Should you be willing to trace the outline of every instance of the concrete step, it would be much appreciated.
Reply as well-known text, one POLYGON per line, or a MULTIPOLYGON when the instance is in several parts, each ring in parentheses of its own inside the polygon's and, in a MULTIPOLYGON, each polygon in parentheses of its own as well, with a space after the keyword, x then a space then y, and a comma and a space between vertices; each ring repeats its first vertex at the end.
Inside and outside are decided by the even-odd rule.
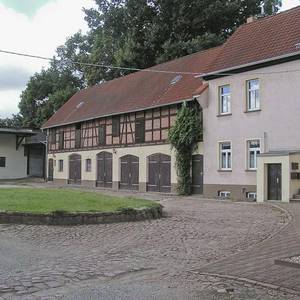
POLYGON ((294 194, 293 196, 293 200, 299 200, 300 202, 300 194, 294 194))

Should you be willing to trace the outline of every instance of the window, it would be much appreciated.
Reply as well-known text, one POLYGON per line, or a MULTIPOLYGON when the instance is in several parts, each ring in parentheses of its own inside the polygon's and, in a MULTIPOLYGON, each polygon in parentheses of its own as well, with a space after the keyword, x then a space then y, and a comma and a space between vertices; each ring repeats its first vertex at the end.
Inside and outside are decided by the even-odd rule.
POLYGON ((75 148, 77 149, 81 148, 81 124, 76 124, 75 131, 75 148))
POLYGON ((256 170, 257 168, 257 155, 260 154, 261 151, 260 146, 260 140, 252 140, 247 142, 248 154, 248 166, 247 166, 249 170, 256 170))
POLYGON ((227 114, 231 113, 231 90, 230 85, 224 85, 219 88, 219 113, 222 114, 227 114))
POLYGON ((100 127, 98 129, 98 144, 101 145, 105 145, 106 143, 106 126, 104 125, 100 125, 100 127))
POLYGON ((91 169, 92 163, 91 159, 86 159, 86 172, 91 172, 91 169))
POLYGON ((6 157, 0 157, 0 166, 1 168, 5 168, 6 166, 6 157))
POLYGON ((59 150, 60 150, 64 149, 64 132, 59 132, 59 150))
POLYGON ((54 129, 50 131, 50 143, 52 144, 56 144, 56 130, 54 129))
POLYGON ((246 198, 250 200, 254 200, 252 201, 256 200, 256 196, 257 198, 256 193, 257 192, 247 192, 246 194, 246 198))
POLYGON ((220 143, 220 169, 223 170, 231 170, 231 158, 232 160, 231 153, 231 143, 229 142, 224 142, 220 143))
POLYGON ((119 137, 120 133, 120 117, 118 116, 116 116, 112 118, 112 136, 115 137, 119 137))
POLYGON ((59 160, 58 168, 58 172, 63 172, 63 160, 59 160))
POLYGON ((218 197, 225 198, 230 198, 231 194, 229 191, 218 191, 218 197))
POLYGON ((260 108, 260 104, 259 85, 259 81, 258 79, 254 79, 252 80, 248 80, 247 83, 247 110, 250 111, 259 110, 260 108))
POLYGON ((140 119, 136 119, 135 126, 135 142, 137 143, 141 143, 145 142, 145 119, 143 118, 138 118, 140 119))

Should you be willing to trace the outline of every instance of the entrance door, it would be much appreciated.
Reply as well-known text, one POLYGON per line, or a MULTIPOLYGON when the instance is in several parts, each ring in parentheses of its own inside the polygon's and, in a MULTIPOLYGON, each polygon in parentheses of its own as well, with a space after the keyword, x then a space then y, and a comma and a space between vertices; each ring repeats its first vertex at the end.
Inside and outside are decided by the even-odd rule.
POLYGON ((137 190, 139 189, 139 158, 135 156, 131 155, 126 155, 121 158, 121 174, 120 189, 137 190))
POLYGON ((167 155, 158 153, 159 154, 154 154, 150 156, 149 155, 148 162, 149 166, 148 167, 148 181, 147 188, 148 186, 148 191, 159 192, 171 192, 171 157, 167 155))
POLYGON ((203 194, 203 155, 196 154, 198 155, 192 155, 192 193, 195 194, 203 194))
POLYGON ((282 179, 281 172, 281 164, 268 164, 268 200, 281 200, 282 198, 282 194, 281 189, 282 191, 281 184, 282 179))
POLYGON ((53 159, 49 159, 48 162, 48 181, 53 181, 53 172, 54 168, 53 168, 54 166, 53 159))
POLYGON ((69 158, 69 179, 68 183, 71 184, 81 184, 81 156, 78 154, 71 154, 69 158))
POLYGON ((100 152, 97 156, 97 177, 96 186, 99 187, 106 187, 111 188, 112 186, 112 154, 108 152, 100 152))

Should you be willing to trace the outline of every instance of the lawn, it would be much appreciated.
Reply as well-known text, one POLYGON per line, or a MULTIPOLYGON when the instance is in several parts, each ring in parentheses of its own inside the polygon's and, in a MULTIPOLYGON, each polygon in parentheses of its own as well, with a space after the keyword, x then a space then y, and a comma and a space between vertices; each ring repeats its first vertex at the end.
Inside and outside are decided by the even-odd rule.
POLYGON ((7 188, 3 189, 0 189, 0 211, 15 212, 47 213, 58 211, 73 212, 114 212, 129 208, 133 209, 138 208, 153 207, 158 205, 156 202, 128 197, 115 197, 93 192, 88 192, 76 190, 58 189, 43 189, 21 188, 7 188))

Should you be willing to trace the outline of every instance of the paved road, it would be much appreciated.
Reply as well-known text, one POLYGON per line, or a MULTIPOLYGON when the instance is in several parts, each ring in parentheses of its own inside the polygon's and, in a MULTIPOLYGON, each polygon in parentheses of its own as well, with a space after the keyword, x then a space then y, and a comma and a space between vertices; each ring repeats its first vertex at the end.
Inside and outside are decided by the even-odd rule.
POLYGON ((177 197, 173 199, 163 197, 161 201, 167 213, 167 217, 157 220, 133 223, 66 227, 0 225, 0 299, 178 299, 295 299, 292 296, 232 280, 226 280, 207 275, 201 275, 193 271, 238 252, 242 254, 245 249, 260 242, 278 230, 287 221, 286 215, 270 206, 251 203, 237 203, 209 200, 181 199, 177 197))

